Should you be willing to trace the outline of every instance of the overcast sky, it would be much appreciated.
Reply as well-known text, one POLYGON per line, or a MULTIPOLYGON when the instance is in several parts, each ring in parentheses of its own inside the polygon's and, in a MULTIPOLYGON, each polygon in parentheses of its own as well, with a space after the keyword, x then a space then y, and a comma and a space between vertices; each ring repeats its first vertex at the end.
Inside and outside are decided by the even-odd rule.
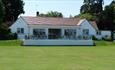
MULTIPOLYGON (((61 13, 65 16, 63 17, 69 17, 71 14, 73 16, 79 14, 80 10, 80 8, 83 4, 83 1, 85 0, 24 0, 25 6, 24 5, 25 14, 22 16, 36 16, 36 11, 39 11, 41 13, 46 13, 50 11, 54 11, 63 12, 61 13)), ((106 5, 110 4, 112 0, 104 0, 104 5, 106 5)))

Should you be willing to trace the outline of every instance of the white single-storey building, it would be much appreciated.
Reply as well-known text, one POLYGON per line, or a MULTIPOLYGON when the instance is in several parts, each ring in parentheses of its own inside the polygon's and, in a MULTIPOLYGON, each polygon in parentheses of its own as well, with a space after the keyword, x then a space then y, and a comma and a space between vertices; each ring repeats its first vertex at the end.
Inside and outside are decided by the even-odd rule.
POLYGON ((91 35, 97 35, 98 29, 97 25, 94 23, 89 22, 85 19, 73 18, 61 18, 45 17, 20 17, 10 28, 12 33, 17 33, 17 35, 18 39, 22 39, 24 40, 23 45, 94 45, 93 41, 91 37, 93 36, 91 35))

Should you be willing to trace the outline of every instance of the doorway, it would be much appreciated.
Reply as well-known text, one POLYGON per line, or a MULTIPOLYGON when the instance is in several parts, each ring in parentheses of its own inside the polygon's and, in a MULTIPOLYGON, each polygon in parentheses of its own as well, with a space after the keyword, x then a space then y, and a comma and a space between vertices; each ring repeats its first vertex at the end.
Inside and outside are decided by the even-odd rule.
POLYGON ((48 32, 49 33, 48 36, 49 39, 57 39, 61 38, 61 29, 49 29, 48 32))

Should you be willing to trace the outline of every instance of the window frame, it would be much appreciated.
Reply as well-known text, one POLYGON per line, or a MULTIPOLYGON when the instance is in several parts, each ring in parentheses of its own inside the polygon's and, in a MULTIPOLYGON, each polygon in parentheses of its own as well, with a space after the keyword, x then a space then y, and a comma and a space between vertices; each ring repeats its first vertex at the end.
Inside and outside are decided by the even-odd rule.
POLYGON ((24 28, 17 28, 17 34, 24 34, 24 28))
POLYGON ((101 31, 97 31, 97 35, 101 35, 101 31))
POLYGON ((37 29, 33 29, 33 35, 39 39, 43 39, 46 38, 46 30, 45 29, 41 29, 35 28, 37 29), (35 34, 35 32, 36 32, 36 33, 35 34))
POLYGON ((74 38, 75 39, 77 32, 77 30, 75 29, 64 29, 64 36, 66 36, 66 38, 73 39, 74 38))
POLYGON ((89 35, 89 29, 83 29, 83 35, 89 35))

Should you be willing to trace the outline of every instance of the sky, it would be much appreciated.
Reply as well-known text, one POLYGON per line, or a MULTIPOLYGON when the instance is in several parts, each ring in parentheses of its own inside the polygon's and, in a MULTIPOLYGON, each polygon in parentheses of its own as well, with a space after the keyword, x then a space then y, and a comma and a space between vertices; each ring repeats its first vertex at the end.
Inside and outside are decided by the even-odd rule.
MULTIPOLYGON (((25 4, 24 7, 25 14, 20 15, 23 16, 36 16, 36 11, 39 11, 41 13, 46 13, 50 11, 56 11, 61 12, 64 16, 65 17, 69 17, 70 15, 74 16, 79 14, 80 12, 80 8, 83 4, 83 1, 85 0, 23 0, 25 4)), ((109 5, 110 4, 112 0, 104 0, 104 6, 107 5, 109 5)))

